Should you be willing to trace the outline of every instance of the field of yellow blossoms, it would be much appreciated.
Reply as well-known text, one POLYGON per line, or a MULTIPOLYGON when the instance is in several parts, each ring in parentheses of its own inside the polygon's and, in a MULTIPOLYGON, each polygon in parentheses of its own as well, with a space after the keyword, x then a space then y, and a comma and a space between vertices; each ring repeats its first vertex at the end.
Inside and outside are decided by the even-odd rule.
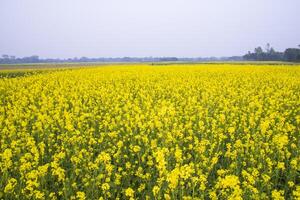
POLYGON ((276 199, 300 199, 300 66, 240 65, 236 64, 184 65, 153 66, 143 64, 129 66, 128 65, 33 71, 16 76, 0 76, 0 199, 184 199, 276 199))

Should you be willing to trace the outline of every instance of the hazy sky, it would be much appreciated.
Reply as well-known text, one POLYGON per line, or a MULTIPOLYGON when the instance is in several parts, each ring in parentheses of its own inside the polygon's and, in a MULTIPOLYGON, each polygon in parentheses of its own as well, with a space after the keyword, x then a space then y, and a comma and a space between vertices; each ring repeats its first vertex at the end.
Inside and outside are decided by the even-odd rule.
POLYGON ((268 41, 277 50, 283 50, 288 47, 296 47, 300 42, 300 0, 0 0, 0 54, 16 55, 20 57, 34 55, 38 55, 42 57, 61 58, 86 56, 91 57, 156 56, 185 56, 189 57, 206 56, 220 56, 241 55, 259 45, 265 46, 268 41))

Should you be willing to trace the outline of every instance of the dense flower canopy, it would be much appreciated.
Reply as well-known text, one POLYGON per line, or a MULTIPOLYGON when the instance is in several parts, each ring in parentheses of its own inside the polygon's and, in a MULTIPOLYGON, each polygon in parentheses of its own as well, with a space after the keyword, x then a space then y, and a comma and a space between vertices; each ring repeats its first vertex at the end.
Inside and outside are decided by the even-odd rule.
POLYGON ((97 67, 61 70, 47 70, 13 78, 1 77, 0 85, 0 198, 9 199, 177 199, 260 199, 272 198, 279 199, 292 197, 296 199, 300 197, 300 66, 229 65, 210 64, 212 65, 186 65, 152 66, 142 65, 97 67))

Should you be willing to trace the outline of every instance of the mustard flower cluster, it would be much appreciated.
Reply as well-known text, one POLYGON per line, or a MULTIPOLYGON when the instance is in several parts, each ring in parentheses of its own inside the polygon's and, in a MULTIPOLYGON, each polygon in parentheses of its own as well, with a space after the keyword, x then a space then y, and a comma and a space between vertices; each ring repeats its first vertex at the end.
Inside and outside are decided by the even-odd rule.
POLYGON ((34 73, 24 76, 11 77, 3 76, 0 81, 0 199, 131 199, 184 199, 300 199, 300 66, 235 65, 229 64, 152 66, 141 64, 129 66, 106 66, 60 70, 51 70, 41 73, 34 73))

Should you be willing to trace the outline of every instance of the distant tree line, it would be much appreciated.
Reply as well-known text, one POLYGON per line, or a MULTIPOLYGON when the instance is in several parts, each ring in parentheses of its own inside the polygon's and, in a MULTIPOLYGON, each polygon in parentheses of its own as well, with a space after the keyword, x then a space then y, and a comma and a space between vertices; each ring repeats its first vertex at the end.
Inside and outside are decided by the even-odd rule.
POLYGON ((71 63, 92 62, 102 62, 106 63, 113 62, 175 62, 179 61, 184 62, 195 62, 216 61, 241 61, 243 58, 239 56, 227 57, 215 58, 217 57, 208 57, 204 58, 200 57, 192 58, 181 57, 183 58, 171 57, 131 57, 109 58, 88 58, 88 57, 61 59, 50 59, 38 58, 40 57, 35 55, 28 57, 18 58, 14 56, 6 55, 2 55, 2 57, 0 57, 0 64, 13 64, 34 63, 71 63))
POLYGON ((246 55, 243 56, 244 61, 245 60, 260 61, 281 61, 296 62, 300 62, 300 46, 299 44, 299 48, 289 48, 287 49, 283 52, 279 52, 275 51, 273 47, 271 47, 269 43, 266 46, 265 51, 260 47, 255 48, 253 53, 249 51, 246 55))
POLYGON ((98 58, 89 58, 87 57, 62 59, 42 58, 36 55, 20 58, 15 57, 17 56, 3 55, 0 58, 0 64, 12 64, 35 63, 66 63, 97 62, 101 62, 105 63, 114 62, 178 62, 197 62, 220 61, 244 61, 242 60, 251 61, 279 61, 300 62, 300 44, 298 48, 289 48, 282 52, 278 52, 269 44, 267 44, 264 51, 262 47, 258 47, 254 49, 254 53, 249 51, 246 55, 242 56, 222 57, 198 57, 194 58, 182 57, 181 58, 175 57, 128 57, 106 58, 102 57, 98 58))
POLYGON ((18 58, 14 56, 6 55, 2 55, 2 58, 0 58, 0 64, 10 64, 27 63, 39 63, 40 61, 39 56, 34 55, 34 56, 19 58, 18 58))

